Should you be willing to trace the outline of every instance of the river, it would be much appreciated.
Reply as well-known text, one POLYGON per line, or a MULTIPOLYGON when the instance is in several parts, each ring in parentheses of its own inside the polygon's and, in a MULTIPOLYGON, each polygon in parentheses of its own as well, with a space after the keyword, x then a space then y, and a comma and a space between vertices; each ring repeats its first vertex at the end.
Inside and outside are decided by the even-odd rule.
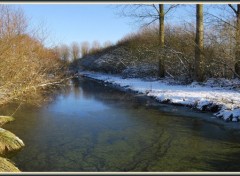
MULTIPOLYGON (((226 129, 222 125, 204 120, 204 118, 211 118, 211 114, 196 112, 188 108, 156 103, 155 101, 143 97, 118 90, 85 78, 74 79, 71 86, 60 92, 55 96, 53 101, 40 107, 35 107, 28 105, 23 105, 15 115, 16 120, 4 126, 4 128, 11 131, 23 140, 26 146, 21 150, 13 154, 9 155, 9 157, 21 171, 34 171, 38 172, 45 171, 70 171, 74 172, 93 171, 151 171, 155 172, 172 171, 240 171, 240 138, 239 131, 226 129)), ((4 112, 11 111, 10 107, 4 107, 4 112)))

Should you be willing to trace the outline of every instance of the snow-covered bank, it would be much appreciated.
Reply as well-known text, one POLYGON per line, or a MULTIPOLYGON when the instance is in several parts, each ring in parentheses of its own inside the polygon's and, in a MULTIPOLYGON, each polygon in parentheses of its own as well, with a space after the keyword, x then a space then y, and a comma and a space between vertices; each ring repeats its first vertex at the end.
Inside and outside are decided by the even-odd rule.
POLYGON ((85 72, 80 72, 81 75, 116 85, 153 97, 158 101, 168 103, 189 106, 195 108, 199 110, 205 110, 215 112, 214 115, 219 118, 221 118, 226 121, 230 121, 237 122, 240 120, 240 91, 234 90, 230 90, 225 88, 213 87, 210 84, 202 86, 196 83, 189 85, 171 85, 168 81, 162 80, 155 80, 149 81, 134 78, 128 79, 130 78, 125 79, 120 76, 100 73, 83 71, 85 72))

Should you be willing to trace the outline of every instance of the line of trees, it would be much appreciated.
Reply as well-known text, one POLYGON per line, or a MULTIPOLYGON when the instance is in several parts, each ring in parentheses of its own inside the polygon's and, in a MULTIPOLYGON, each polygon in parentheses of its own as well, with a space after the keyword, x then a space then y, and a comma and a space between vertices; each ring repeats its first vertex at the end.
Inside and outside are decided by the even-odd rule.
POLYGON ((55 47, 54 49, 60 59, 61 60, 67 63, 70 63, 75 61, 80 58, 90 54, 94 54, 105 48, 112 46, 112 43, 109 41, 104 42, 102 46, 97 40, 96 40, 92 42, 92 44, 86 41, 80 43, 76 42, 72 42, 69 46, 65 44, 61 44, 61 45, 55 47))
MULTIPOLYGON (((166 52, 170 52, 169 47, 171 48, 173 46, 165 46, 165 36, 167 31, 165 29, 165 16, 169 12, 176 8, 183 6, 184 5, 146 4, 142 4, 140 5, 125 5, 121 10, 121 16, 134 18, 139 22, 143 23, 144 27, 148 26, 154 22, 158 20, 158 28, 159 48, 160 54, 158 54, 158 76, 163 78, 166 74, 166 58, 167 60, 166 52)), ((235 15, 235 19, 229 18, 224 19, 221 17, 211 14, 212 20, 218 20, 218 28, 221 24, 221 31, 225 30, 225 34, 223 33, 216 37, 223 38, 230 34, 226 34, 230 32, 234 33, 234 35, 225 40, 220 42, 216 40, 210 42, 223 46, 227 40, 233 39, 230 45, 232 46, 235 42, 235 46, 231 49, 235 52, 234 60, 229 61, 232 56, 228 51, 228 59, 224 60, 221 59, 217 62, 222 62, 222 66, 225 70, 225 77, 227 68, 235 77, 240 77, 240 4, 229 4, 227 5, 219 5, 222 6, 226 6, 232 10, 235 15)), ((192 79, 198 81, 202 81, 206 78, 207 74, 207 70, 214 63, 209 63, 208 59, 210 53, 209 48, 204 39, 208 35, 210 31, 204 32, 204 4, 196 4, 196 14, 195 12, 196 20, 194 46, 195 46, 194 63, 192 67, 192 79)), ((226 58, 227 53, 225 47, 225 51, 221 51, 221 53, 224 53, 226 58)), ((181 40, 176 42, 182 42, 181 40)))

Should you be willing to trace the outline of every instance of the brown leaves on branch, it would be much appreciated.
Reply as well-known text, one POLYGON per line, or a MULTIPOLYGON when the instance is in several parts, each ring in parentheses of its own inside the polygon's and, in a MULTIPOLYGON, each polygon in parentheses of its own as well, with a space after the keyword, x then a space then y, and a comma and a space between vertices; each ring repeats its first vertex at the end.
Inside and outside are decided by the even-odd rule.
POLYGON ((63 78, 63 74, 64 66, 58 59, 56 53, 51 49, 44 47, 43 43, 37 38, 27 32, 27 28, 28 26, 26 18, 21 10, 16 10, 4 5, 0 5, 0 77, 0 105, 12 102, 21 101, 33 102, 38 104, 44 99, 43 95, 46 88, 39 87, 39 85, 51 83, 63 78))

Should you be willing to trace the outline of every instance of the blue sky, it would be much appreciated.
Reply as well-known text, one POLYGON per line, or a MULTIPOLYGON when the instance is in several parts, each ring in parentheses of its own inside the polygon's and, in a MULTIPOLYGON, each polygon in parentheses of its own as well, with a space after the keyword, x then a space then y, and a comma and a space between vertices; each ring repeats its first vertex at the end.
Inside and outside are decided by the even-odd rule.
MULTIPOLYGON (((75 41, 79 43, 87 40, 90 44, 95 40, 99 41, 102 44, 107 41, 116 42, 126 35, 130 33, 138 30, 139 25, 134 24, 132 19, 128 18, 120 18, 117 14, 119 11, 116 4, 18 4, 13 6, 18 6, 22 8, 26 15, 29 20, 29 23, 37 28, 41 27, 46 35, 47 33, 47 39, 45 42, 46 46, 51 46, 61 44, 63 43, 68 45, 75 41)), ((180 24, 187 22, 193 25, 195 24, 195 6, 194 5, 190 6, 182 6, 171 11, 166 17, 166 24, 171 24, 175 25, 180 24)), ((209 7, 204 6, 205 10, 209 7)), ((216 14, 216 10, 212 13, 216 14)))
POLYGON ((79 42, 87 41, 91 43, 95 40, 97 40, 101 43, 107 41, 116 42, 128 33, 137 28, 128 24, 128 19, 124 18, 120 18, 116 15, 117 11, 115 5, 105 4, 18 4, 24 11, 30 22, 34 26, 43 26, 44 29, 47 29, 48 39, 45 44, 49 45, 62 43, 69 44, 74 41, 79 42))

